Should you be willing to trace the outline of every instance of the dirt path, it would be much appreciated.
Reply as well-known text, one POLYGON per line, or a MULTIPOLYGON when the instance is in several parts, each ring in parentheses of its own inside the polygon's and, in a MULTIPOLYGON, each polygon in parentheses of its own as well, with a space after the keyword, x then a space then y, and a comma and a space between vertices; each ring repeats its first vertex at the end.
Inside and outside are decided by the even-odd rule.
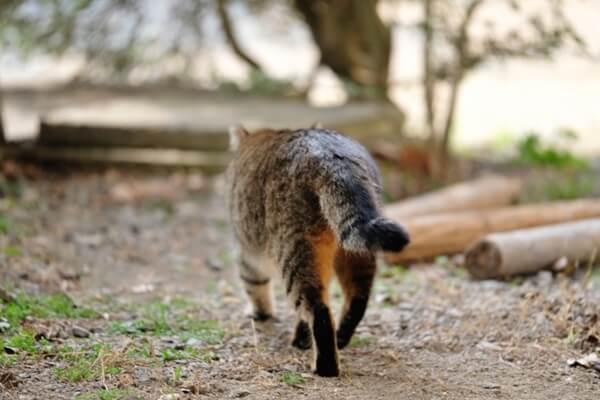
MULTIPOLYGON (((182 399, 186 398, 311 399, 597 399, 600 392, 600 375, 588 369, 567 367, 566 360, 592 352, 600 340, 600 273, 587 267, 570 277, 543 272, 533 277, 507 282, 471 282, 462 269, 443 259, 435 265, 411 268, 382 266, 369 310, 350 348, 341 352, 342 378, 322 379, 309 373, 310 354, 291 349, 289 342, 293 318, 279 293, 279 322, 253 325, 244 313, 245 301, 235 275, 235 256, 222 199, 218 194, 219 183, 192 174, 148 175, 111 171, 53 177, 23 184, 20 200, 5 198, 0 201, 5 234, 0 235, 0 280, 34 293, 66 292, 78 304, 97 311, 90 317, 63 311, 41 312, 32 306, 22 323, 43 338, 29 348, 14 341, 15 327, 0 334, 5 346, 17 351, 17 356, 6 353, 0 363, 0 399, 182 399), (73 325, 88 332, 90 337, 75 338, 73 325)), ((340 291, 335 289, 334 305, 339 305, 340 291)))

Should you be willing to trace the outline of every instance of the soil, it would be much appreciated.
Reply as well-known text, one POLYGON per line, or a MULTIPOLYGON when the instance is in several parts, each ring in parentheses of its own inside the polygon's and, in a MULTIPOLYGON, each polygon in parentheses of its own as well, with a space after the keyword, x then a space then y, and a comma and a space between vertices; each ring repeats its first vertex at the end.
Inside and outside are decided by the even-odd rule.
MULTIPOLYGON (((49 341, 76 348, 95 343, 110 343, 118 352, 144 341, 160 351, 178 347, 178 334, 128 334, 111 329, 116 324, 135 320, 145 304, 185 299, 187 312, 196 320, 217 320, 225 335, 217 343, 188 342, 189 346, 210 357, 174 360, 126 360, 116 374, 74 382, 59 379, 54 371, 64 362, 51 353, 20 356, 15 365, 0 367, 0 399, 74 399, 105 388, 122 388, 122 398, 163 399, 209 398, 301 399, 598 399, 600 392, 600 372, 580 367, 568 367, 567 360, 593 353, 600 339, 600 276, 598 269, 586 266, 563 273, 543 272, 509 281, 471 281, 460 264, 460 257, 438 259, 436 263, 402 267, 381 265, 370 306, 351 346, 341 352, 342 375, 338 378, 319 378, 310 372, 311 353, 293 349, 289 344, 294 318, 279 290, 278 295, 278 320, 270 323, 253 323, 246 315, 246 301, 235 273, 235 246, 226 218, 219 177, 209 178, 190 172, 167 173, 112 170, 101 171, 53 173, 41 172, 44 177, 20 181, 20 196, 0 198, 2 215, 11 223, 0 239, 1 248, 19 248, 19 254, 0 254, 0 282, 33 293, 66 292, 76 303, 100 310, 100 316, 84 319, 44 319, 46 325, 68 328, 76 325, 91 334, 87 338, 59 335, 49 341)), ((333 306, 339 309, 340 291, 334 287, 333 306)))

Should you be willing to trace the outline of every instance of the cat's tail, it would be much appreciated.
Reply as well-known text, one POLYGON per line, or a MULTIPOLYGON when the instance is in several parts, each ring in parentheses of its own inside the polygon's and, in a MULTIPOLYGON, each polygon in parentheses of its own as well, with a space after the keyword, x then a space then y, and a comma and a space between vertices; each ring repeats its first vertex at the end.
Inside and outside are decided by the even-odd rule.
POLYGON ((350 251, 360 252, 381 250, 386 251, 400 251, 410 243, 410 237, 405 228, 391 220, 380 215, 376 205, 374 189, 370 189, 367 184, 361 179, 352 175, 349 171, 342 171, 338 170, 336 174, 330 175, 319 191, 319 197, 321 209, 330 227, 335 233, 343 248, 350 251))

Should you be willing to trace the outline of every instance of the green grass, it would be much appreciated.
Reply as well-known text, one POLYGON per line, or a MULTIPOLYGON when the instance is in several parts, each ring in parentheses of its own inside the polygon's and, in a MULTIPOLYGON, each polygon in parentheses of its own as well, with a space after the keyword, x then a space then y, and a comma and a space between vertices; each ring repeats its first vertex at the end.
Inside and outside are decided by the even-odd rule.
POLYGON ((22 252, 20 248, 13 246, 6 246, 3 251, 5 255, 6 256, 10 258, 16 258, 21 256, 22 254, 22 252))
POLYGON ((77 361, 66 367, 59 367, 54 370, 55 377, 59 380, 74 383, 90 380, 96 376, 94 369, 91 367, 91 363, 86 360, 82 359, 77 361))
POLYGON ((99 314, 90 308, 81 307, 77 307, 69 297, 63 294, 58 294, 47 296, 33 296, 20 292, 15 295, 15 299, 4 304, 0 311, 0 317, 6 319, 13 328, 18 326, 27 316, 32 316, 40 318, 48 318, 52 317, 67 318, 90 318, 95 317, 99 314))
POLYGON ((188 317, 184 317, 179 319, 178 320, 176 326, 179 329, 179 333, 182 338, 186 340, 192 338, 194 338, 208 345, 214 345, 222 343, 225 333, 216 320, 200 320, 188 317))
POLYGON ((554 179, 546 183, 543 188, 545 198, 552 200, 571 200, 589 196, 595 191, 597 177, 593 174, 584 174, 586 175, 573 176, 569 176, 562 178, 554 179))
POLYGON ((59 351, 58 357, 66 366, 54 368, 54 374, 58 380, 74 383, 85 381, 94 380, 100 378, 103 367, 105 376, 113 376, 120 373, 121 369, 118 365, 117 358, 111 356, 111 347, 103 344, 96 344, 83 351, 73 352, 70 348, 66 347, 59 351))
POLYGON ((360 336, 354 335, 356 336, 353 336, 349 344, 350 349, 351 348, 356 348, 363 347, 367 346, 373 342, 373 337, 369 336, 360 336))
POLYGON ((10 229, 10 221, 4 216, 0 215, 0 234, 8 234, 10 229))
POLYGON ((36 339, 35 336, 32 332, 26 331, 20 331, 20 332, 9 337, 1 341, 3 347, 8 347, 23 352, 30 354, 34 354, 38 353, 41 346, 49 344, 43 338, 39 343, 36 339))
MULTIPOLYGON (((10 348, 20 353, 32 356, 42 353, 50 353, 53 349, 52 345, 44 338, 38 338, 34 332, 21 328, 20 324, 26 317, 31 316, 42 318, 54 317, 67 318, 85 318, 95 316, 96 312, 87 308, 78 308, 68 296, 62 294, 47 296, 32 296, 20 292, 15 294, 14 299, 5 303, 0 303, 0 319, 8 321, 9 327, 5 331, 5 335, 0 338, 0 349, 5 347, 10 348)), ((57 376, 64 380, 77 381, 88 378, 90 373, 85 369, 86 363, 82 360, 79 364, 76 362, 70 363, 68 367, 57 370, 57 376)), ((0 365, 7 367, 13 365, 18 357, 1 353, 0 365)), ((63 349, 62 353, 67 352, 63 349)))
POLYGON ((174 369, 172 379, 172 383, 175 385, 179 384, 179 382, 181 382, 183 375, 183 368, 180 366, 178 366, 174 369))
POLYGON ((534 132, 528 134, 521 140, 517 143, 518 161, 524 164, 562 169, 566 168, 575 169, 589 169, 589 163, 585 160, 574 155, 568 148, 568 142, 572 142, 577 138, 576 134, 570 131, 564 131, 559 133, 560 142, 555 144, 542 141, 539 135, 534 132))
POLYGON ((564 341, 567 345, 572 346, 573 346, 579 341, 580 337, 580 333, 575 327, 571 327, 567 335, 564 339, 564 341))
POLYGON ((454 267, 449 269, 450 276, 455 277, 461 279, 467 279, 469 278, 469 274, 466 268, 461 266, 456 266, 454 267))
POLYGON ((119 389, 113 388, 115 389, 101 389, 76 396, 74 400, 117 400, 127 398, 131 398, 132 394, 131 391, 119 389))
POLYGON ((3 353, 5 352, 0 352, 0 368, 7 368, 12 366, 16 364, 17 359, 17 355, 11 355, 3 353))
POLYGON ((306 382, 305 378, 299 373, 298 372, 290 371, 286 371, 281 374, 280 378, 281 382, 287 385, 291 386, 295 386, 303 384, 306 382))
POLYGON ((387 278, 391 278, 395 280, 402 281, 408 278, 411 273, 410 269, 402 265, 385 265, 381 270, 381 276, 387 278))
POLYGON ((130 357, 131 356, 138 358, 147 359, 151 358, 155 356, 155 351, 148 340, 140 345, 137 345, 131 348, 127 353, 130 357))
POLYGON ((166 349, 161 352, 161 357, 164 362, 168 362, 180 360, 184 360, 194 358, 198 354, 196 350, 190 349, 180 350, 170 349, 166 349))
MULTIPOLYGON (((0 348, 4 346, 10 347, 19 353, 33 355, 41 353, 54 354, 60 363, 53 371, 57 380, 71 383, 98 380, 103 367, 105 376, 115 375, 119 373, 124 360, 135 358, 139 361, 146 361, 155 363, 194 359, 208 363, 218 359, 215 353, 201 346, 221 344, 225 333, 217 321, 195 319, 193 308, 194 304, 184 299, 173 300, 168 302, 156 301, 136 307, 136 313, 141 316, 132 322, 120 322, 113 325, 113 333, 140 336, 144 338, 151 336, 177 336, 184 342, 193 338, 197 341, 198 346, 190 344, 181 350, 163 349, 155 352, 150 338, 132 348, 125 354, 116 354, 108 345, 98 344, 75 350, 66 346, 52 346, 44 339, 35 338, 35 334, 20 327, 22 322, 28 316, 39 318, 84 318, 98 316, 97 312, 89 308, 78 308, 68 296, 61 294, 49 296, 34 296, 8 290, 14 293, 14 299, 5 303, 0 303, 0 319, 9 325, 5 330, 4 337, 0 337, 0 348)), ((20 356, 13 356, 1 353, 0 366, 13 366, 20 356)), ((92 393, 90 398, 102 398, 99 393, 92 393)), ((102 396, 111 396, 108 392, 102 396)))
POLYGON ((140 311, 140 318, 133 321, 117 321, 111 326, 111 331, 115 333, 133 336, 141 336, 150 334, 156 336, 169 336, 178 335, 183 341, 193 338, 209 345, 213 345, 221 343, 225 333, 217 321, 197 319, 187 314, 185 309, 189 307, 190 303, 183 300, 174 302, 167 303, 159 301, 151 303, 143 307, 140 311))

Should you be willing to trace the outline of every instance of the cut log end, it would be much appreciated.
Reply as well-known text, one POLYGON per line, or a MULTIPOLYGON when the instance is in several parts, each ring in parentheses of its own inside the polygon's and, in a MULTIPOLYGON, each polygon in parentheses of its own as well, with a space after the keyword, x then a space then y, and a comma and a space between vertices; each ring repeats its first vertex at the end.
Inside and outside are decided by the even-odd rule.
POLYGON ((579 221, 518 230, 488 235, 475 244, 467 251, 466 258, 467 267, 472 277, 477 279, 498 278, 534 273, 551 265, 563 257, 576 261, 594 260, 600 245, 600 218, 579 221))
POLYGON ((500 268, 502 264, 502 255, 498 248, 489 241, 483 240, 474 245, 466 254, 466 266, 471 276, 476 279, 487 279, 497 277, 501 274, 500 268))

